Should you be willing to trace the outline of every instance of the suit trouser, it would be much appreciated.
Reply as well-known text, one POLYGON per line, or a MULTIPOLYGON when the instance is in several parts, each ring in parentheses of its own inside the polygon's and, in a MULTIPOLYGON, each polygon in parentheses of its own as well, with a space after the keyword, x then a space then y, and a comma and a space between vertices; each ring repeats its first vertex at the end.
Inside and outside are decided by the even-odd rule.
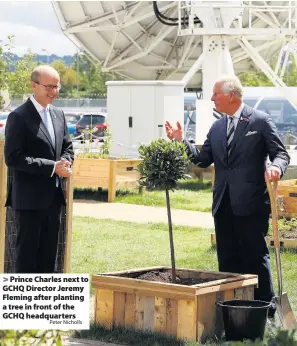
POLYGON ((55 263, 57 251, 59 229, 60 227, 60 219, 62 200, 61 192, 60 188, 56 188, 55 196, 49 208, 40 210, 15 210, 15 217, 17 229, 16 256, 16 273, 53 273, 55 268, 55 263))
POLYGON ((233 214, 230 202, 229 189, 226 189, 222 201, 218 210, 214 217, 217 246, 217 252, 220 271, 236 273, 253 274, 258 274, 258 288, 255 289, 255 299, 267 301, 271 302, 274 296, 271 272, 269 251, 265 239, 268 231, 269 223, 269 211, 245 216, 237 216, 233 214))

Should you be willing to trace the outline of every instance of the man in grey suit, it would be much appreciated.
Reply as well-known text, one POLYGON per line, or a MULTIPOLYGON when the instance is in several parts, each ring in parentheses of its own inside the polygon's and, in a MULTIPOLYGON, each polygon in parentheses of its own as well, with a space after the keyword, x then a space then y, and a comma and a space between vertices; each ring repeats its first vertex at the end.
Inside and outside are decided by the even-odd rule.
MULTIPOLYGON (((165 125, 168 138, 184 142, 188 149, 188 155, 193 163, 204 168, 214 163, 215 171, 215 180, 213 190, 213 205, 212 210, 214 218, 217 244, 217 252, 220 271, 239 273, 257 274, 259 279, 259 286, 255 291, 255 299, 273 302, 274 295, 271 274, 269 253, 265 238, 268 231, 270 207, 269 197, 265 180, 265 173, 271 181, 278 181, 285 172, 290 160, 289 156, 278 134, 274 124, 267 114, 249 107, 242 102, 243 89, 238 77, 223 77, 214 84, 212 100, 215 104, 216 110, 225 114, 222 118, 214 122, 200 151, 184 139, 181 125, 178 122, 176 130, 167 121, 165 125), (266 169, 266 163, 268 155, 271 162, 270 166, 266 169)), ((269 312, 269 316, 274 317, 275 309, 274 304, 269 312)))
POLYGON ((31 73, 31 84, 33 93, 29 99, 22 105, 9 114, 6 126, 5 137, 5 161, 8 167, 12 168, 13 174, 12 182, 9 188, 6 206, 10 206, 15 212, 17 231, 16 258, 16 273, 54 273, 58 241, 58 235, 60 224, 61 205, 65 205, 65 198, 61 185, 61 178, 69 178, 71 174, 71 167, 74 157, 73 147, 69 136, 65 118, 63 111, 51 105, 58 94, 60 89, 60 78, 58 72, 50 66, 40 65, 31 73))

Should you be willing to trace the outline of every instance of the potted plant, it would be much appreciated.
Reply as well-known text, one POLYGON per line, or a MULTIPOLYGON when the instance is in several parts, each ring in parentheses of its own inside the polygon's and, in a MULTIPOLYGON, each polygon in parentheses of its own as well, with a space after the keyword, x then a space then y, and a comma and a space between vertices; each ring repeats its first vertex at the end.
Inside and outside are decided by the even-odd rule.
POLYGON ((208 338, 220 337, 223 331, 221 312, 216 307, 216 301, 236 298, 241 299, 253 299, 254 288, 258 281, 256 275, 243 275, 191 269, 175 268, 174 247, 170 206, 169 191, 175 188, 178 179, 185 177, 188 166, 188 161, 185 148, 182 143, 166 141, 159 139, 147 145, 141 145, 139 150, 142 160, 138 168, 141 176, 140 181, 150 189, 161 188, 165 190, 170 238, 171 258, 171 267, 154 267, 92 275, 92 285, 95 290, 95 321, 109 328, 120 326, 152 331, 161 333, 182 339, 204 341, 208 338), (163 281, 154 281, 158 278, 163 281))
POLYGON ((190 162, 187 155, 186 149, 183 143, 175 141, 170 142, 159 138, 158 140, 154 141, 149 145, 140 145, 139 149, 140 157, 142 160, 138 169, 140 173, 140 184, 144 186, 149 190, 157 189, 165 191, 168 220, 168 224, 171 256, 172 276, 172 282, 176 284, 176 273, 174 245, 171 214, 170 199, 169 191, 176 189, 178 180, 185 179, 188 173, 190 162))

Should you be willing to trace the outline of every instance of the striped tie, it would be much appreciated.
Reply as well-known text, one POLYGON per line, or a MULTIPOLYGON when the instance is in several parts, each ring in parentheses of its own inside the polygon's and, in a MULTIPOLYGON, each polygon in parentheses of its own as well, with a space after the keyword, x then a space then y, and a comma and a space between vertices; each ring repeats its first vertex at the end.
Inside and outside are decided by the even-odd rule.
POLYGON ((234 125, 234 117, 229 117, 230 122, 229 125, 227 133, 227 149, 228 157, 229 157, 231 150, 231 146, 234 135, 235 128, 234 125))

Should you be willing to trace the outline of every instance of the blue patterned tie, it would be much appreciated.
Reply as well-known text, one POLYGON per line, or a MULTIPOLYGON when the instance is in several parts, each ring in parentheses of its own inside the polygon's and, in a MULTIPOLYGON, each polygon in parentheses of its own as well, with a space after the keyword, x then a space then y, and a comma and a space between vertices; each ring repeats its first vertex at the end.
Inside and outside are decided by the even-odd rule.
MULTIPOLYGON (((44 108, 43 111, 43 121, 50 135, 53 144, 55 147, 55 137, 53 125, 49 118, 46 108, 44 108)), ((60 178, 56 177, 56 187, 60 186, 59 185, 59 179, 60 178)))
POLYGON ((45 107, 43 110, 43 121, 50 135, 53 144, 55 147, 55 137, 53 125, 51 119, 49 119, 48 113, 45 107))

